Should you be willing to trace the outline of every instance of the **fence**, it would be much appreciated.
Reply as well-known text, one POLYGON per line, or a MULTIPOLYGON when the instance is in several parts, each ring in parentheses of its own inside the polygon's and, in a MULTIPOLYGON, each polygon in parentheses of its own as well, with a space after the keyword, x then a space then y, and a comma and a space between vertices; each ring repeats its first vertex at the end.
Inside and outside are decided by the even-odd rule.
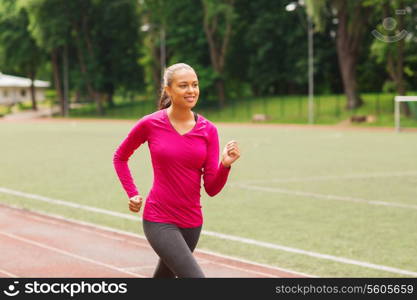
MULTIPOLYGON (((256 120, 268 122, 285 123, 308 123, 308 96, 304 95, 290 95, 288 96, 278 96, 238 99, 226 101, 226 105, 221 109, 211 103, 207 103, 204 99, 200 99, 194 110, 211 120, 215 121, 238 122, 250 122, 256 120)), ((380 93, 363 93, 361 96, 365 104, 357 109, 351 110, 346 109, 346 98, 344 94, 322 95, 314 95, 314 123, 327 123, 331 124, 349 119, 353 116, 374 116, 375 119, 392 119, 394 112, 394 98, 396 94, 380 93)), ((110 118, 122 118, 135 119, 155 111, 156 107, 155 101, 121 101, 113 110, 107 110, 103 117, 110 118)), ((76 116, 90 116, 94 115, 93 103, 90 109, 73 110, 71 115, 76 116)))
MULTIPOLYGON (((208 109, 203 106, 197 106, 195 110, 215 120, 236 121, 245 121, 264 120, 268 122, 283 122, 308 123, 308 97, 305 95, 292 95, 290 96, 279 96, 233 100, 229 101, 227 105, 222 110, 214 108, 208 109)), ((348 119, 352 116, 363 115, 367 116, 372 115, 377 119, 383 116, 393 115, 394 109, 394 100, 395 94, 366 93, 361 96, 365 104, 356 109, 350 110, 345 109, 347 101, 345 95, 315 95, 313 104, 314 120, 315 123, 332 123, 348 119)))

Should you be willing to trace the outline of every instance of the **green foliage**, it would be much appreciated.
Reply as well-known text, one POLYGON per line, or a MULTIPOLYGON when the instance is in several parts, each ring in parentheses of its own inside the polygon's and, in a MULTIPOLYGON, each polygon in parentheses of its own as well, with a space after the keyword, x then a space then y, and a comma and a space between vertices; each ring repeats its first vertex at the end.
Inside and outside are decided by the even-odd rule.
POLYGON ((59 0, 18 0, 19 7, 27 11, 29 18, 29 29, 38 46, 48 51, 64 45, 66 41, 66 37, 70 29, 70 23, 68 11, 68 2, 63 2, 59 0))
POLYGON ((135 0, 96 0, 92 1, 76 0, 72 1, 50 0, 18 0, 19 8, 27 12, 29 19, 29 32, 39 47, 50 53, 57 50, 61 53, 64 46, 69 48, 71 86, 83 91, 88 81, 97 92, 112 94, 117 89, 134 89, 138 90, 141 86, 142 79, 141 71, 136 62, 139 54, 139 45, 140 41, 138 33, 139 23, 135 0), (85 71, 79 68, 84 66, 86 67, 85 71))
POLYGON ((305 0, 306 9, 306 13, 311 17, 315 25, 315 29, 318 31, 323 31, 326 25, 326 20, 329 16, 330 13, 327 6, 329 1, 325 0, 305 0))
POLYGON ((383 92, 386 93, 395 93, 396 91, 396 86, 395 82, 391 81, 392 80, 387 80, 384 84, 382 88, 383 92))
POLYGON ((30 76, 31 73, 35 73, 38 68, 45 60, 45 53, 42 49, 38 47, 32 35, 28 30, 29 17, 27 11, 19 7, 18 2, 11 0, 4 0, 0 6, 0 65, 3 72, 20 73, 24 74, 26 76, 30 76))
MULTIPOLYGON (((304 8, 299 6, 292 12, 285 11, 285 6, 291 1, 247 0, 223 1, 219 0, 203 0, 199 1, 183 0, 173 1, 160 0, 0 0, 0 71, 26 76, 32 70, 36 70, 41 78, 52 81, 51 53, 57 54, 58 72, 62 77, 64 48, 68 50, 68 72, 71 95, 80 94, 81 99, 89 100, 89 88, 98 94, 106 96, 147 92, 148 97, 155 97, 159 90, 161 69, 160 61, 161 31, 165 31, 166 65, 181 62, 188 63, 196 69, 200 80, 202 98, 209 104, 217 100, 216 81, 220 78, 225 81, 227 99, 237 99, 250 96, 264 96, 282 94, 299 94, 307 92, 307 39, 306 20, 308 15, 313 18, 315 25, 314 45, 315 93, 330 93, 341 92, 343 88, 337 58, 335 33, 337 29, 335 11, 344 2, 340 0, 306 0, 304 8), (216 72, 210 57, 210 48, 203 24, 205 19, 217 20, 215 40, 218 46, 225 33, 225 20, 233 20, 232 33, 226 53, 223 72, 216 72), (150 25, 147 31, 140 30, 146 24, 150 25), (209 9, 205 15, 203 4, 209 9)), ((357 58, 358 87, 363 91, 382 91, 385 82, 391 80, 387 71, 387 52, 396 53, 396 45, 383 43, 373 38, 371 32, 374 28, 387 35, 382 25, 385 1, 375 0, 363 0, 359 2, 349 1, 348 10, 355 9, 358 3, 364 8, 370 8, 370 13, 357 58)), ((405 80, 409 88, 415 89, 417 62, 417 44, 414 36, 405 40, 404 68, 405 80)), ((400 8, 402 2, 412 10, 405 18, 405 30, 415 33, 414 15, 417 8, 412 0, 389 1, 391 11, 400 8)), ((353 23, 349 30, 356 30, 353 23)))
MULTIPOLYGON (((407 0, 399 1, 385 1, 381 2, 376 0, 369 0, 365 1, 365 6, 371 6, 375 14, 377 23, 374 29, 381 33, 384 36, 389 37, 400 33, 401 30, 406 30, 411 33, 416 29, 412 27, 414 23, 413 19, 416 15, 415 11, 416 7, 414 1, 407 0), (399 28, 399 17, 395 12, 399 9, 405 9, 407 6, 406 14, 402 16, 404 24, 403 23, 403 28, 399 28), (383 21, 388 17, 393 18, 395 27, 393 29, 387 28, 383 25, 383 21)), ((391 43, 385 42, 375 38, 370 47, 370 57, 377 65, 381 66, 386 70, 385 73, 388 73, 388 58, 391 56, 395 62, 398 62, 400 53, 399 41, 391 43)), ((414 71, 417 65, 417 57, 415 53, 417 49, 417 45, 416 40, 412 34, 400 41, 404 43, 402 50, 403 52, 403 66, 401 71, 404 75, 405 85, 412 88, 414 87, 415 75, 414 71)), ((382 88, 383 91, 392 91, 396 86, 391 77, 390 79, 385 81, 382 88)))
POLYGON ((207 13, 204 16, 205 21, 210 21, 215 19, 216 25, 216 30, 218 31, 219 37, 223 37, 225 33, 226 29, 225 23, 229 22, 232 23, 236 20, 237 16, 236 12, 233 5, 235 0, 201 0, 206 8, 207 13))
POLYGON ((307 58, 306 31, 302 26, 295 26, 301 22, 297 12, 291 13, 286 12, 284 6, 278 2, 261 0, 256 2, 250 1, 242 1, 238 3, 236 9, 239 16, 237 32, 232 42, 232 47, 228 62, 230 72, 232 76, 250 84, 255 95, 289 92, 291 88, 298 89, 306 83, 307 58))

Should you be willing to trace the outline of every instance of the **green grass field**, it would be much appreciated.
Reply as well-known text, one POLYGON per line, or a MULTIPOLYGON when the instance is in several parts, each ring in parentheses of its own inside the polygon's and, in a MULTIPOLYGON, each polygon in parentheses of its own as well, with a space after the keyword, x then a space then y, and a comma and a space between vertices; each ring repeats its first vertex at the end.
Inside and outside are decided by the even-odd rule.
MULTIPOLYGON (((220 194, 210 199, 202 188, 202 199, 205 221, 198 248, 318 276, 331 277, 411 277, 396 270, 387 271, 386 267, 417 272, 417 132, 345 131, 322 129, 293 129, 282 127, 258 127, 241 125, 237 126, 218 126, 222 148, 230 139, 236 139, 240 145, 241 157, 232 167, 228 183, 220 194), (241 238, 220 237, 213 232, 241 238)), ((0 188, 22 192, 132 215, 128 210, 126 196, 113 169, 112 160, 113 152, 135 122, 85 122, 69 121, 49 123, 0 123, 0 188)), ((141 222, 135 221, 96 213, 10 194, 0 189, 0 202, 95 223, 142 234, 141 222)), ((130 159, 131 171, 142 194, 146 196, 152 184, 152 169, 148 147, 145 143, 130 159)))

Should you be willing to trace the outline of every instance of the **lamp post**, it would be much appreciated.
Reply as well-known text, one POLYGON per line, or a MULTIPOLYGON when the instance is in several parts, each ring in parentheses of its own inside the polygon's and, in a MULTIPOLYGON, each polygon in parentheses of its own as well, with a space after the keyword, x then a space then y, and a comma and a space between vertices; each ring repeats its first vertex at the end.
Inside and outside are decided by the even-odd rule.
POLYGON ((160 62, 161 76, 161 80, 163 80, 163 77, 164 71, 166 67, 166 38, 165 29, 164 27, 146 23, 140 27, 142 32, 147 32, 154 28, 155 28, 159 27, 160 35, 160 62))
POLYGON ((165 30, 164 26, 160 26, 160 58, 161 74, 161 78, 163 78, 164 71, 166 67, 166 41, 165 30))
MULTIPOLYGON (((308 44, 308 122, 312 125, 314 122, 314 63, 314 58, 313 35, 313 23, 311 17, 307 13, 307 22, 308 44)), ((286 11, 291 12, 298 8, 297 7, 305 5, 303 0, 299 0, 298 2, 292 2, 285 6, 286 11)))

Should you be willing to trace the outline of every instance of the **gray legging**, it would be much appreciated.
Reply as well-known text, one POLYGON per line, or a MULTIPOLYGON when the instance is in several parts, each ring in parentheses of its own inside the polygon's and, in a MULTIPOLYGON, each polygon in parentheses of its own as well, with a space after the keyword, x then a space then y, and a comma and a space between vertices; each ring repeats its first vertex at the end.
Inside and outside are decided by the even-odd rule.
POLYGON ((173 224, 152 222, 143 219, 143 227, 145 235, 150 244, 159 257, 159 261, 153 276, 155 278, 175 278, 176 276, 180 278, 201 278, 205 277, 204 274, 192 254, 198 242, 202 227, 203 226, 192 228, 180 228, 173 224))

